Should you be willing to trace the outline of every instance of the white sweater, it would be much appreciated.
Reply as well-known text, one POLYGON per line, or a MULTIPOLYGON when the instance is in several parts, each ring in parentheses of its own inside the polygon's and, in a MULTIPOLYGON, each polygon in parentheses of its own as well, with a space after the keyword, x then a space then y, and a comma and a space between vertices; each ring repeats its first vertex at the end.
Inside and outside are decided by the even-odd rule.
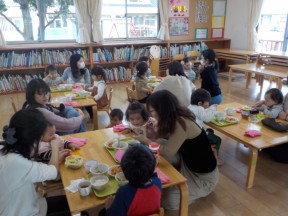
POLYGON ((194 113, 196 117, 196 121, 199 126, 203 128, 204 126, 204 122, 208 122, 211 121, 211 120, 216 112, 217 112, 216 108, 213 105, 206 109, 204 109, 204 107, 196 105, 189 105, 188 108, 189 109, 194 113))
POLYGON ((196 88, 195 86, 190 80, 183 76, 179 76, 177 75, 175 76, 168 76, 166 77, 155 87, 154 92, 161 90, 167 90, 174 94, 177 98, 182 106, 183 106, 187 107, 190 103, 191 99, 191 95, 192 93, 196 88))
POLYGON ((98 92, 97 93, 94 97, 94 98, 97 102, 100 98, 102 98, 103 95, 106 88, 106 84, 104 80, 100 80, 102 81, 94 81, 94 82, 93 86, 98 88, 98 92))
POLYGON ((34 187, 34 183, 49 180, 56 179, 57 175, 57 171, 55 166, 41 163, 29 160, 25 158, 18 154, 13 153, 9 153, 4 156, 0 153, 0 180, 1 184, 0 191, 0 215, 11 216, 25 216, 46 215, 47 208, 47 204, 45 198, 41 197, 41 199, 37 194, 34 187))

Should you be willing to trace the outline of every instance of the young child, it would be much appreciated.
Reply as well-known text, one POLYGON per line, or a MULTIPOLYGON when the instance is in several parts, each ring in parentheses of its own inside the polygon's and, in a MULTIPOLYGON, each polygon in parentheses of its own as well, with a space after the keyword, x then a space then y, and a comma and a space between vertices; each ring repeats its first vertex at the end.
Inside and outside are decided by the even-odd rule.
POLYGON ((263 112, 263 113, 271 118, 276 118, 280 115, 279 114, 283 109, 283 103, 282 105, 283 99, 283 95, 281 91, 279 89, 275 88, 272 88, 267 91, 266 90, 265 97, 264 95, 265 100, 258 101, 255 105, 251 106, 254 108, 258 109, 258 110, 263 112))
POLYGON ((61 138, 56 134, 56 130, 55 126, 49 123, 48 123, 47 127, 45 131, 40 140, 38 153, 36 157, 36 160, 41 162, 48 163, 50 160, 52 152, 51 146, 51 142, 52 140, 56 140, 59 145, 59 160, 60 162, 64 161, 65 157, 69 155, 70 155, 71 151, 78 150, 79 148, 76 144, 68 141, 66 141, 61 138))
POLYGON ((110 113, 110 124, 105 128, 109 128, 122 124, 123 119, 123 115, 124 115, 122 111, 123 110, 117 109, 113 109, 110 113))
POLYGON ((46 69, 46 73, 48 74, 43 80, 46 82, 49 87, 53 87, 58 86, 61 82, 62 84, 61 80, 61 77, 59 75, 57 71, 57 68, 53 65, 49 65, 46 69))
POLYGON ((141 62, 136 65, 137 72, 136 83, 136 89, 138 100, 141 103, 146 103, 147 98, 148 98, 152 91, 147 85, 147 78, 148 66, 145 62, 141 62))
MULTIPOLYGON (((138 63, 143 62, 145 62, 147 64, 148 68, 147 75, 146 75, 147 77, 151 76, 151 69, 149 68, 150 64, 149 58, 146 56, 141 56, 138 61, 138 63)), ((135 81, 137 76, 137 69, 136 69, 133 74, 131 78, 132 81, 135 81)))
POLYGON ((222 102, 222 98, 221 89, 220 89, 218 80, 217 75, 217 71, 218 65, 215 59, 216 57, 215 51, 211 49, 207 49, 202 52, 202 61, 200 66, 199 64, 199 72, 202 79, 201 84, 201 88, 205 89, 206 90, 210 93, 211 97, 210 105, 215 104, 219 104, 222 102))
POLYGON ((131 132, 133 132, 137 134, 137 135, 142 134, 146 135, 148 137, 153 138, 154 134, 155 134, 154 129, 155 125, 157 124, 155 119, 151 117, 149 117, 149 113, 148 112, 145 108, 143 104, 141 104, 138 102, 132 102, 128 107, 125 114, 128 125, 126 125, 126 129, 121 133, 125 134, 131 132))
POLYGON ((183 62, 181 62, 183 65, 185 75, 193 82, 194 82, 196 77, 196 73, 192 70, 193 64, 189 58, 187 57, 186 56, 183 60, 183 62))
POLYGON ((154 214, 159 212, 160 206, 161 194, 162 186, 160 180, 154 172, 156 164, 156 160, 154 156, 147 146, 140 144, 135 144, 127 150, 123 157, 121 161, 121 167, 127 180, 129 181, 129 183, 119 188, 115 196, 116 197, 109 197, 105 200, 105 204, 106 212, 102 211, 99 215, 113 216, 115 215, 122 216, 145 215, 149 215, 154 214))

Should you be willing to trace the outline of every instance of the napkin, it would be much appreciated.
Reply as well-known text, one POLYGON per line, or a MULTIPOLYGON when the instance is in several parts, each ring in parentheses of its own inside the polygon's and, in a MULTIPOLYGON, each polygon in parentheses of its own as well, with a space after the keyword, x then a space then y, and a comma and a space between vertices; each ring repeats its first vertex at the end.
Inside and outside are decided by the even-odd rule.
POLYGON ((87 138, 80 138, 70 137, 67 139, 70 143, 71 142, 75 143, 78 147, 80 147, 84 146, 87 142, 87 138))
POLYGON ((113 129, 114 132, 120 132, 124 130, 125 128, 126 127, 122 124, 120 124, 113 127, 113 129))
POLYGON ((156 168, 155 171, 157 173, 158 177, 161 181, 162 184, 166 184, 166 183, 170 182, 170 181, 169 177, 164 174, 159 168, 156 168))
POLYGON ((78 184, 86 179, 82 178, 81 179, 77 179, 73 180, 70 181, 70 185, 66 187, 65 186, 65 190, 70 191, 68 192, 74 193, 78 191, 78 184))
POLYGON ((72 107, 77 106, 80 104, 77 102, 71 101, 73 102, 64 102, 64 105, 67 106, 74 106, 72 107))
POLYGON ((246 130, 244 134, 244 136, 255 137, 263 135, 262 134, 260 131, 256 130, 246 130))
POLYGON ((120 163, 125 152, 124 150, 120 149, 118 149, 115 154, 114 156, 115 160, 119 161, 120 163))
POLYGON ((74 89, 83 89, 82 86, 74 84, 72 87, 74 89))

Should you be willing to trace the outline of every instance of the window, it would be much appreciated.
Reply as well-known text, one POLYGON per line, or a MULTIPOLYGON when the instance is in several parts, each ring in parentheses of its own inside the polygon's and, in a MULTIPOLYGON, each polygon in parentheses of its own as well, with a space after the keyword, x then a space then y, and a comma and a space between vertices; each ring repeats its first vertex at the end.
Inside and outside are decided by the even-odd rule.
POLYGON ((26 6, 20 7, 20 4, 13 0, 1 0, 4 4, 0 9, 0 27, 4 35, 6 41, 34 41, 57 40, 72 40, 76 39, 77 33, 77 22, 73 0, 56 0, 52 1, 48 0, 43 0, 39 1, 40 7, 44 12, 40 11, 35 5, 30 2, 34 1, 17 1, 20 2, 26 2, 26 6), (25 17, 21 16, 26 13, 25 17), (43 16, 39 16, 39 14, 43 14, 43 16))
POLYGON ((287 42, 285 39, 285 33, 287 24, 288 2, 280 0, 264 0, 264 1, 259 22, 258 28, 259 48, 258 46, 259 51, 286 51, 287 42))
POLYGON ((156 37, 158 32, 159 15, 158 8, 158 0, 117 0, 119 1, 111 0, 103 0, 101 22, 103 37, 104 39, 119 38, 137 38, 142 37, 147 38, 152 37, 156 37))

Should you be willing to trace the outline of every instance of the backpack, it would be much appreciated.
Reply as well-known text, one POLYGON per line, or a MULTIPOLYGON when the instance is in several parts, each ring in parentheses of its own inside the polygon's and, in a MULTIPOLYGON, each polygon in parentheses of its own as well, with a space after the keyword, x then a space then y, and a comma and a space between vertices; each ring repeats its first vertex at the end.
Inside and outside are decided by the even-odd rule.
POLYGON ((266 126, 276 131, 280 132, 284 132, 288 131, 288 124, 284 122, 276 122, 275 118, 264 118, 266 119, 262 119, 262 123, 266 126))

